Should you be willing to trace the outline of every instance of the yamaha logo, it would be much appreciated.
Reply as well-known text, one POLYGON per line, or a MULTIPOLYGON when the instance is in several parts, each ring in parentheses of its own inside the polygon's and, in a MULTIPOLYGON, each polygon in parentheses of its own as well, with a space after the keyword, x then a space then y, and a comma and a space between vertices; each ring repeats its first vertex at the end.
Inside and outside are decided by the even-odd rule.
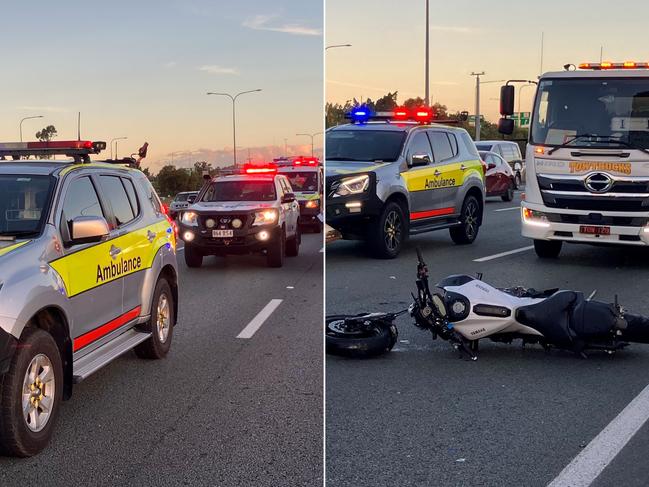
POLYGON ((584 183, 586 187, 590 192, 597 193, 602 193, 606 192, 610 189, 614 182, 612 178, 608 175, 604 173, 594 173, 585 178, 584 183))

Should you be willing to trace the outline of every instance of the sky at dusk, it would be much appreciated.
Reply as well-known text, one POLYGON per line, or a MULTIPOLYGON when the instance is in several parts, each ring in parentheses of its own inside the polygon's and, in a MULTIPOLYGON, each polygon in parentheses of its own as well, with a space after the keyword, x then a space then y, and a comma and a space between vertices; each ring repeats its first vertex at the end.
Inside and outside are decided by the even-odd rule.
MULTIPOLYGON (((146 0, 128 1, 64 0, 57 2, 34 0, 27 2, 4 2, 2 12, 3 27, 0 31, 0 56, 3 68, 0 80, 0 141, 18 141, 20 118, 41 114, 45 118, 23 122, 24 138, 33 140, 35 132, 49 123, 55 125, 59 133, 58 140, 77 139, 77 112, 82 111, 82 138, 108 141, 115 137, 129 137, 119 143, 121 156, 134 151, 146 140, 150 143, 148 163, 156 170, 171 159, 172 151, 176 165, 187 165, 202 159, 221 164, 231 163, 232 137, 231 101, 224 97, 206 96, 206 91, 235 92, 260 88, 264 91, 241 96, 237 102, 237 143, 240 159, 247 158, 264 159, 284 153, 285 137, 291 154, 310 152, 310 139, 294 134, 322 132, 323 28, 322 0, 248 0, 242 3, 223 0, 146 0)), ((316 147, 322 146, 322 137, 316 136, 316 147)))
MULTIPOLYGON (((485 71, 484 81, 515 79, 536 79, 541 70, 541 36, 544 32, 543 71, 561 70, 565 63, 598 62, 602 45, 604 59, 616 62, 628 60, 649 62, 649 30, 645 27, 649 16, 649 2, 639 0, 614 2, 602 0, 545 0, 541 2, 529 0, 430 0, 431 101, 447 105, 451 111, 475 111, 475 79, 470 76, 471 71, 485 71)), ((326 53, 326 101, 342 103, 353 98, 376 98, 395 90, 400 93, 399 101, 424 94, 425 0, 326 0, 326 44, 353 44, 350 48, 329 49, 326 53)), ((481 84, 481 113, 491 120, 497 119, 499 89, 501 82, 481 84)), ((521 111, 529 111, 534 91, 530 87, 521 91, 521 111)))

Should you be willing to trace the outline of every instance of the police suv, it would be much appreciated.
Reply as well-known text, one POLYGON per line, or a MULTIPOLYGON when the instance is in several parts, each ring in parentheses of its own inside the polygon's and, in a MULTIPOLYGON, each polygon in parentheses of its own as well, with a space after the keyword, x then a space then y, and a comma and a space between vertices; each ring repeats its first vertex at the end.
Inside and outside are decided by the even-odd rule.
POLYGON ((351 111, 352 123, 333 127, 326 133, 326 193, 327 197, 326 222, 341 233, 344 239, 365 239, 376 258, 393 258, 398 255, 407 236, 440 229, 449 229, 452 240, 458 244, 471 244, 477 236, 482 220, 485 196, 484 167, 474 144, 467 132, 461 128, 431 123, 433 115, 430 108, 419 108, 413 111, 398 107, 394 112, 373 114, 364 106, 351 111))
POLYGON ((298 256, 301 239, 299 224, 300 208, 292 188, 286 176, 278 174, 276 166, 246 166, 242 174, 214 178, 203 186, 194 203, 180 215, 179 232, 185 243, 184 254, 187 267, 201 267, 204 256, 211 255, 262 253, 266 255, 269 267, 282 267, 285 256, 298 256))
MULTIPOLYGON (((169 350, 177 314, 177 270, 174 232, 155 191, 143 173, 124 164, 90 162, 89 156, 106 147, 104 142, 73 141, 65 142, 0 144, 0 452, 17 456, 31 456, 42 450, 50 440, 61 400, 71 398, 73 384, 84 379, 131 348, 142 358, 163 358, 169 350), (55 154, 68 155, 73 161, 20 159, 26 156, 50 157, 55 154)), ((137 161, 130 159, 112 162, 133 163, 137 161)))

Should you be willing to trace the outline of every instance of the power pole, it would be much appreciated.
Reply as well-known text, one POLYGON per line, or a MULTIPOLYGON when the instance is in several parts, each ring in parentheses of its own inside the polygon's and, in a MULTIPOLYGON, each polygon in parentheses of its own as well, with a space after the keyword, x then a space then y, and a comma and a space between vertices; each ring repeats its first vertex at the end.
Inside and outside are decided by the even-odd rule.
POLYGON ((425 16, 426 20, 425 39, 425 98, 425 106, 430 106, 429 80, 430 73, 429 72, 429 44, 430 46, 429 37, 429 0, 426 0, 426 12, 425 16))
POLYGON ((481 120, 480 117, 480 76, 486 75, 484 71, 482 72, 472 72, 471 75, 476 77, 476 95, 475 118, 475 141, 479 141, 480 139, 481 120))

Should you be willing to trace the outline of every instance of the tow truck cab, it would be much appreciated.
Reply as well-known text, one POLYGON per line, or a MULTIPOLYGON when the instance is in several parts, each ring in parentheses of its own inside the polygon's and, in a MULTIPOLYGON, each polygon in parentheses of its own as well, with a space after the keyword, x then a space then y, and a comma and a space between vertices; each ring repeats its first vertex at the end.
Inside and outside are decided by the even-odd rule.
MULTIPOLYGON (((526 189, 521 208, 522 235, 534 240, 535 250, 540 257, 558 257, 563 242, 649 246, 649 63, 604 63, 594 64, 566 65, 566 71, 545 73, 540 77, 535 98, 526 155, 526 189)), ((510 81, 501 91, 499 131, 504 134, 512 134, 514 121, 508 118, 513 112, 514 88, 510 81)))

